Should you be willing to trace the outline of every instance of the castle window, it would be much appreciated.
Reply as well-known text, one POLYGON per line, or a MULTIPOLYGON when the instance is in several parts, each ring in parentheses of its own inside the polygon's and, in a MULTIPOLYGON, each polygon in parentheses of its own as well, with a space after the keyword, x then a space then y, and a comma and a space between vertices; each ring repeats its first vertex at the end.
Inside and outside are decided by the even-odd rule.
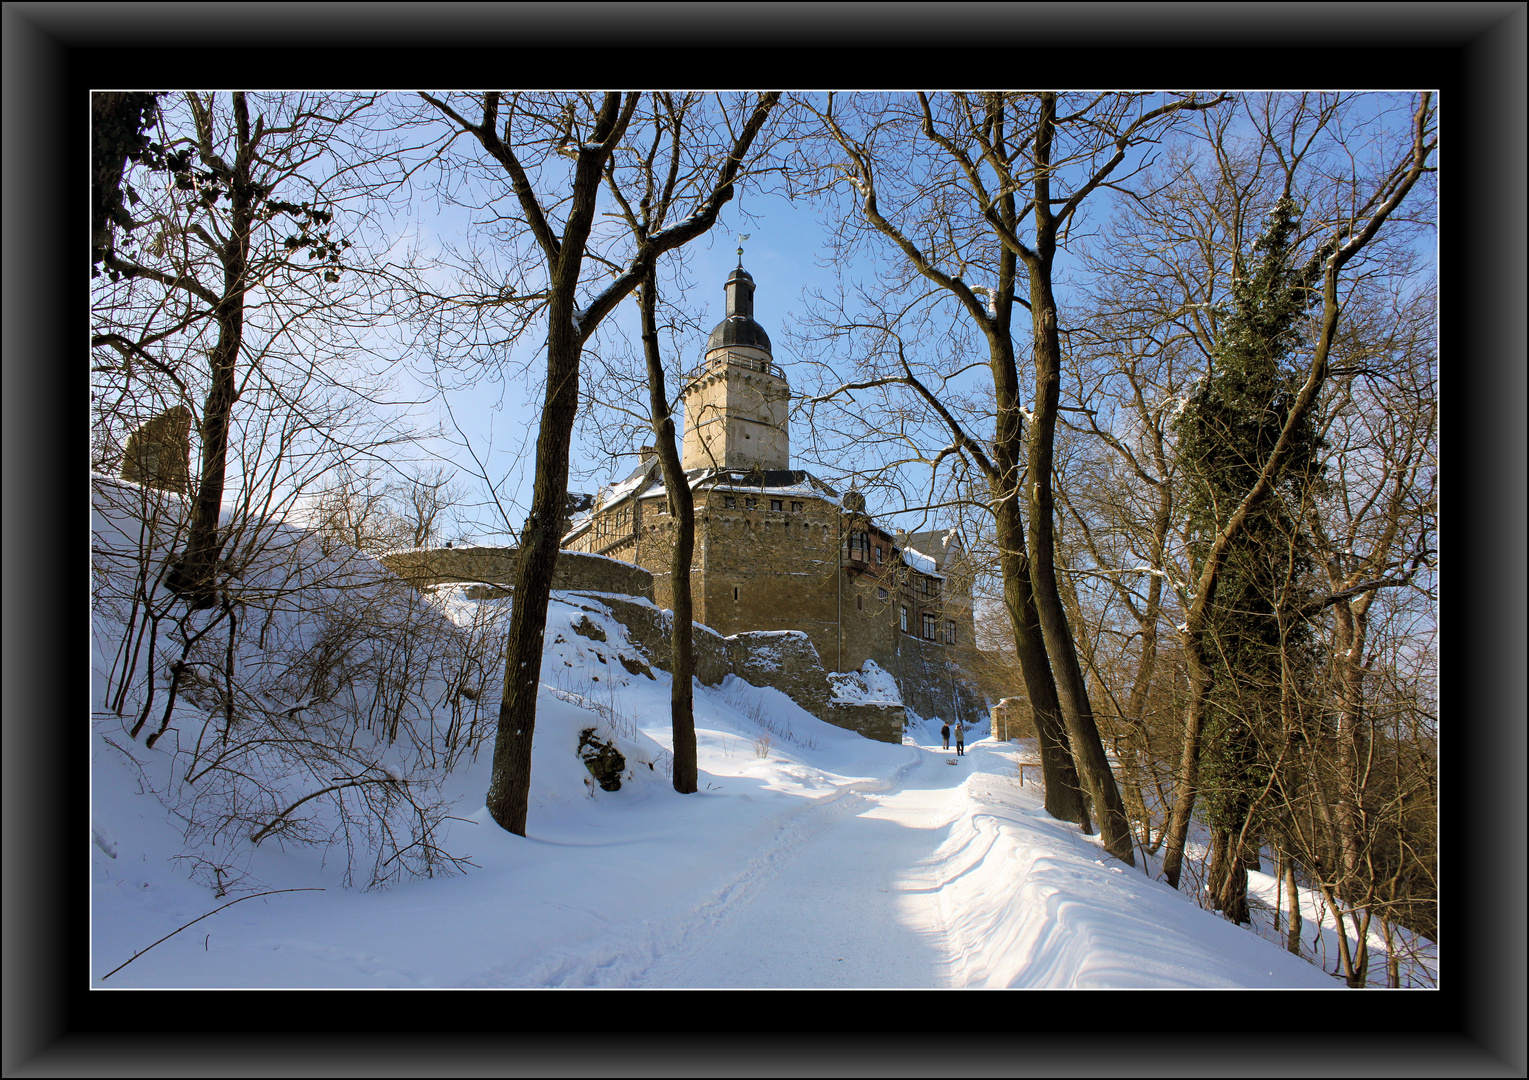
POLYGON ((783 508, 783 504, 782 500, 776 499, 772 499, 770 502, 770 509, 773 511, 781 511, 783 508))
POLYGON ((857 610, 862 611, 864 610, 864 600, 863 596, 857 594, 856 601, 856 606, 857 610))
POLYGON ((802 503, 799 501, 792 501, 791 506, 791 512, 798 513, 802 511, 802 503))
POLYGON ((956 643, 956 623, 952 620, 946 620, 946 644, 953 645, 956 643))
POLYGON ((738 586, 733 586, 733 598, 736 602, 739 598, 739 594, 740 590, 738 586))
POLYGON ((925 612, 922 617, 922 628, 924 640, 935 641, 935 618, 933 614, 925 612))
POLYGON ((866 531, 852 531, 849 535, 849 559, 868 562, 869 554, 869 541, 866 531))
POLYGON ((885 600, 888 596, 888 591, 884 588, 877 588, 877 598, 880 600, 885 600))
POLYGON ((724 507, 732 509, 736 507, 736 497, 728 495, 724 497, 724 507))
POLYGON ((902 632, 907 632, 909 628, 908 609, 907 605, 900 605, 900 628, 902 632))
POLYGON ((745 509, 755 509, 758 501, 754 498, 745 498, 745 509))
POLYGON ((877 565, 883 565, 884 550, 881 545, 877 545, 875 549, 875 560, 877 565))

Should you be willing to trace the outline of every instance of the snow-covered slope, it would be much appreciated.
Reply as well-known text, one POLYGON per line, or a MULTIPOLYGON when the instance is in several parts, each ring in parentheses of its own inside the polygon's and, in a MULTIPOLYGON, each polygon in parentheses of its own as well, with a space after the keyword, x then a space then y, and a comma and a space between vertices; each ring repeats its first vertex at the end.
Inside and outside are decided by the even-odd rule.
MULTIPOLYGON (((493 734, 463 749, 454 768, 431 775, 448 810, 431 835, 464 872, 389 879, 386 889, 345 888, 346 868, 357 861, 342 829, 323 844, 249 843, 249 830, 230 829, 221 849, 237 860, 238 880, 228 884, 190 872, 207 839, 187 826, 195 802, 163 797, 164 778, 186 754, 167 739, 150 749, 126 736, 127 719, 97 714, 93 744, 93 985, 104 987, 1331 987, 1339 984, 1315 966, 1197 907, 1192 900, 1105 856, 1095 840, 1046 815, 1033 773, 1022 786, 1015 764, 1029 747, 980 738, 960 758, 939 749, 938 733, 920 725, 901 746, 873 742, 816 720, 778 692, 731 679, 718 688, 695 687, 701 791, 680 797, 669 786, 668 676, 644 666, 609 611, 589 596, 553 594, 533 755, 533 790, 526 838, 499 830, 483 809, 493 734), (579 758, 581 733, 591 731, 624 755, 620 790, 602 790, 579 758)), ((457 598, 442 605, 461 623, 489 609, 457 598)))

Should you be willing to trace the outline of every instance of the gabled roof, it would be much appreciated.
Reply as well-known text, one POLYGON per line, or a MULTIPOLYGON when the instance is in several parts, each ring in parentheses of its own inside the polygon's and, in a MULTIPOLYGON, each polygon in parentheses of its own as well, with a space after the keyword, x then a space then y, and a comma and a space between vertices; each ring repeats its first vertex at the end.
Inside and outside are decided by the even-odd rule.
POLYGON ((931 560, 936 568, 943 571, 949 562, 959 558, 965 552, 959 540, 959 528, 947 527, 915 532, 896 531, 898 540, 903 547, 920 553, 931 560))

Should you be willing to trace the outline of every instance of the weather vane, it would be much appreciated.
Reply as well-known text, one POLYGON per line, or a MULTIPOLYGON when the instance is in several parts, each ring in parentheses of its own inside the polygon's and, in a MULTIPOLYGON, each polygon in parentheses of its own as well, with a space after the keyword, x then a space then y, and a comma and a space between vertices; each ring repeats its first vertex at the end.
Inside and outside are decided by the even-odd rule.
POLYGON ((750 238, 751 234, 737 234, 739 245, 737 251, 739 262, 738 264, 741 269, 743 250, 742 244, 750 238))

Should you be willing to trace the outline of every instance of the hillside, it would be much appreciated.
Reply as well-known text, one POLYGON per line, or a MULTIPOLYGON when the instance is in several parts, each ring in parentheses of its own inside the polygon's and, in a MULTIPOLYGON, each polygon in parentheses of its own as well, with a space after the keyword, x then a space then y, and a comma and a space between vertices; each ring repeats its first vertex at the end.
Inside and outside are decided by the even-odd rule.
MULTIPOLYGON (((108 987, 1334 987, 1332 976, 1103 854, 1096 840, 1046 816, 1032 769, 1022 784, 1016 766, 1032 748, 975 733, 963 757, 939 749, 938 720, 916 722, 902 746, 876 743, 816 720, 778 692, 730 679, 695 694, 702 791, 682 798, 668 784, 668 676, 647 667, 607 609, 589 595, 555 594, 547 632, 528 837, 502 832, 482 809, 492 738, 482 712, 463 713, 461 651, 491 641, 492 604, 448 596, 436 608, 384 587, 386 572, 333 552, 315 558, 305 602, 271 606, 263 633, 240 640, 239 668, 277 687, 324 636, 315 600, 393 613, 393 628, 430 644, 431 679, 391 712, 397 724, 352 725, 341 769, 379 769, 412 797, 383 806, 385 824, 368 823, 352 789, 306 798, 325 778, 246 733, 250 754, 191 783, 187 760, 223 760, 205 750, 220 717, 216 695, 184 696, 155 748, 127 736, 135 708, 95 714, 93 744, 92 985, 108 987), (623 755, 619 790, 602 790, 578 756, 587 730, 623 755), (404 843, 410 817, 427 821, 428 859, 404 843), (254 846, 261 814, 301 802, 254 846), (256 791, 270 806, 247 807, 256 791)), ((385 669, 354 660, 345 695, 331 681, 327 704, 293 684, 264 716, 304 722, 309 733, 387 699, 385 669)), ((96 683, 105 684, 123 628, 109 604, 97 607, 96 683)), ((129 531, 105 504, 97 505, 98 557, 129 531)), ((475 696, 492 699, 496 672, 477 671, 475 696)), ((1318 956, 1335 956, 1308 924, 1307 938, 1318 956)), ((1253 875, 1273 903, 1273 881, 1253 875)), ((266 547, 291 553, 303 539, 266 547)), ((246 578, 267 581, 275 564, 246 578)))

